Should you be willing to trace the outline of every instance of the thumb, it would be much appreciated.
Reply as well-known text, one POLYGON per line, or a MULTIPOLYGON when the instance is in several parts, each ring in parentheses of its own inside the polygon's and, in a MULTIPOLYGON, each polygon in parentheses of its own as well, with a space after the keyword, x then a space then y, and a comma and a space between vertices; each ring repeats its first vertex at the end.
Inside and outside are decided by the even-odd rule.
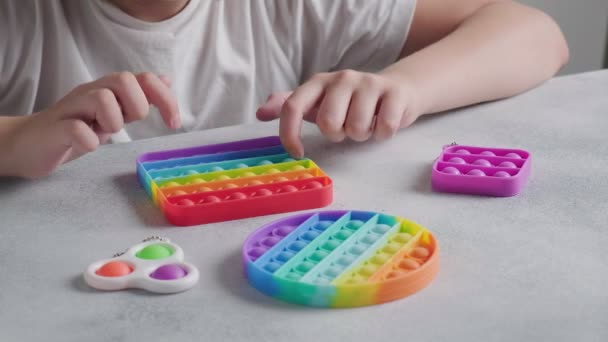
POLYGON ((288 99, 292 92, 277 92, 279 93, 274 93, 268 97, 267 101, 260 107, 256 113, 257 119, 261 121, 270 121, 279 118, 284 102, 288 99))

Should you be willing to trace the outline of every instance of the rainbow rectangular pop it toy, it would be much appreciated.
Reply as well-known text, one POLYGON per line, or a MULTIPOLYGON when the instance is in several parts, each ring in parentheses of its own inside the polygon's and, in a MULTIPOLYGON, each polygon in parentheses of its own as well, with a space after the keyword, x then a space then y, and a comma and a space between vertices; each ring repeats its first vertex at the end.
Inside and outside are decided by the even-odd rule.
POLYGON ((531 156, 529 152, 523 150, 515 149, 489 148, 453 144, 445 147, 433 166, 432 173, 432 186, 435 191, 503 197, 514 196, 521 192, 529 177, 531 170, 531 156))
POLYGON ((323 307, 353 307, 383 303, 410 295, 422 289, 432 281, 439 269, 439 247, 433 235, 425 228, 413 222, 399 217, 365 211, 327 211, 295 215, 263 226, 249 236, 242 246, 242 259, 246 275, 251 285, 263 293, 292 303, 323 307))
POLYGON ((139 180, 155 203, 163 212, 168 221, 176 225, 185 226, 224 221, 327 206, 332 202, 333 196, 332 180, 310 159, 293 160, 281 145, 279 137, 266 137, 257 139, 142 154, 137 160, 137 172, 139 180))

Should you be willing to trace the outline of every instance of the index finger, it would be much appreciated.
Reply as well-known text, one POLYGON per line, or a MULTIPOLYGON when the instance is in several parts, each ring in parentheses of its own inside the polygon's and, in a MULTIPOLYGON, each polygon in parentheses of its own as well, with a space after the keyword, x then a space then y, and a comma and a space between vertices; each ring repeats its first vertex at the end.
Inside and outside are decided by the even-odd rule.
POLYGON ((312 111, 322 97, 325 89, 325 83, 323 79, 319 78, 314 78, 296 89, 290 97, 285 102, 282 108, 280 119, 280 126, 279 133, 282 143, 287 151, 295 158, 302 158, 304 154, 304 149, 300 139, 301 128, 303 119, 306 114, 312 111))
POLYGON ((148 72, 136 75, 137 80, 149 103, 157 107, 166 125, 170 128, 176 129, 180 127, 181 124, 176 97, 166 83, 157 76, 148 72))

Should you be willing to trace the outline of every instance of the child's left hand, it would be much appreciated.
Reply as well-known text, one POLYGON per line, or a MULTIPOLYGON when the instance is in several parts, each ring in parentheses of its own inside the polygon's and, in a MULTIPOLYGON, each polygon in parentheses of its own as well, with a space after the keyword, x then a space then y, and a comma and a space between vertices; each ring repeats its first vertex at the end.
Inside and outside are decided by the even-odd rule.
POLYGON ((280 118, 280 134, 282 142, 289 153, 295 157, 303 157, 304 151, 300 138, 300 130, 303 119, 316 124, 322 133, 332 141, 339 142, 348 137, 356 141, 364 141, 374 137, 378 139, 389 139, 401 128, 406 127, 413 123, 419 115, 417 108, 417 99, 415 88, 405 80, 396 80, 384 75, 345 70, 336 72, 318 74, 292 92, 271 94, 266 103, 257 110, 257 119, 264 121, 268 121, 280 118))

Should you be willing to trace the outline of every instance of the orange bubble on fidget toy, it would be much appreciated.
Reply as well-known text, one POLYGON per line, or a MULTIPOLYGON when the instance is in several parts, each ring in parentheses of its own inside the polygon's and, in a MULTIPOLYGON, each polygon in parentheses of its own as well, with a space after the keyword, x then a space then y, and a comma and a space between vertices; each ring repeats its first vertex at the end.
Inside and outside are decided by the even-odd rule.
POLYGON ((129 274, 133 271, 132 267, 128 264, 124 262, 120 261, 112 261, 105 264, 101 267, 95 272, 98 275, 106 277, 119 277, 124 276, 129 274))

